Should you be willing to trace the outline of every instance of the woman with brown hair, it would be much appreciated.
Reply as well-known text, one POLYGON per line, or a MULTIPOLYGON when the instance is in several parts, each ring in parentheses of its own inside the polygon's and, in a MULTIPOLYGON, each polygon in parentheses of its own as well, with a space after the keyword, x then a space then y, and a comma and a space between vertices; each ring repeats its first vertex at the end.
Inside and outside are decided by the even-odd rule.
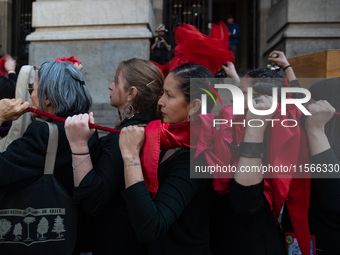
MULTIPOLYGON (((94 216, 91 220, 91 240, 93 244, 92 250, 93 254, 146 254, 145 246, 138 242, 129 219, 125 203, 120 192, 125 189, 124 178, 124 167, 119 145, 119 134, 111 134, 101 139, 101 148, 98 152, 98 161, 92 164, 87 145, 88 139, 94 131, 81 125, 82 123, 87 125, 89 121, 93 123, 93 116, 85 114, 71 117, 66 120, 67 135, 72 151, 74 174, 74 198, 81 206, 88 216, 94 216)), ((117 130, 130 125, 146 124, 160 117, 157 105, 158 100, 163 90, 163 76, 159 69, 149 61, 138 59, 131 59, 120 63, 116 71, 115 80, 109 87, 110 91, 110 104, 118 109, 121 121, 118 125, 117 130)))

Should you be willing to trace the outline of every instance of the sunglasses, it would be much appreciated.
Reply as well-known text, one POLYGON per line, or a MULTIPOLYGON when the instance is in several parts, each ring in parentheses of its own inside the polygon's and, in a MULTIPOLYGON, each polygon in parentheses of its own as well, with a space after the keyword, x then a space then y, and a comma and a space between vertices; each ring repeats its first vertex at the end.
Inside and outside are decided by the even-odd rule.
POLYGON ((32 94, 34 90, 33 85, 35 78, 37 71, 38 73, 39 67, 35 66, 33 66, 33 70, 32 68, 29 74, 28 80, 27 89, 30 95, 32 94))

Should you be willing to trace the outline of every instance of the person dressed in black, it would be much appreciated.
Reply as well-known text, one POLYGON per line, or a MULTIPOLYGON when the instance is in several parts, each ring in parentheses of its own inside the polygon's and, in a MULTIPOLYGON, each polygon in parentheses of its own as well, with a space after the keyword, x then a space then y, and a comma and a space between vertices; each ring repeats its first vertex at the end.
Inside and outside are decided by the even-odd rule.
MULTIPOLYGON (((150 243, 149 254, 211 254, 209 243, 209 226, 208 215, 213 192, 211 179, 196 179, 190 178, 190 151, 183 148, 178 148, 161 151, 157 173, 159 185, 156 195, 152 198, 146 184, 142 171, 139 153, 141 149, 145 136, 143 127, 131 126, 123 129, 120 135, 119 145, 122 152, 124 162, 125 184, 126 188, 122 193, 127 205, 127 209, 133 226, 138 239, 143 242, 150 243)), ((164 92, 158 103, 161 107, 164 122, 171 124, 181 123, 197 118, 201 105, 200 97, 201 91, 190 84, 190 78, 212 78, 213 76, 207 68, 196 64, 184 64, 172 70, 165 80, 164 85, 164 92)))
POLYGON ((151 39, 151 53, 150 60, 151 60, 159 64, 164 65, 169 62, 170 58, 169 54, 171 49, 172 42, 170 37, 164 33, 168 31, 163 24, 162 24, 157 27, 156 32, 157 32, 157 36, 151 39))
MULTIPOLYGON (((77 68, 66 62, 62 63, 53 61, 43 63, 37 73, 30 95, 32 107, 64 118, 76 114, 88 112, 92 102, 91 95, 84 84, 82 74, 77 68)), ((12 142, 8 147, 6 151, 0 154, 0 193, 25 187, 35 182, 43 175, 46 153, 49 137, 49 129, 47 124, 40 120, 35 120, 30 125, 22 137, 12 142)), ((45 118, 45 122, 52 122, 57 125, 59 134, 58 147, 54 172, 54 176, 64 189, 71 200, 73 188, 73 179, 71 149, 67 140, 64 128, 64 124, 45 118)), ((91 153, 97 147, 98 139, 97 133, 94 133, 89 140, 89 146, 91 153)), ((19 109, 24 106, 28 107, 28 102, 22 104, 22 99, 12 99, 12 105, 19 109)), ((74 247, 66 247, 70 255, 77 245, 73 243, 74 247)), ((35 113, 31 117, 38 117, 35 113)), ((45 251, 50 254, 56 254, 51 252, 45 251)))
MULTIPOLYGON (((147 250, 145 245, 138 242, 129 218, 124 200, 120 192, 125 189, 124 178, 124 168, 122 156, 119 146, 119 134, 111 134, 100 139, 101 143, 98 163, 93 165, 90 158, 86 158, 83 162, 84 156, 73 155, 73 164, 78 165, 74 172, 75 179, 74 198, 81 206, 90 218, 90 226, 89 241, 93 243, 91 251, 94 255, 99 254, 146 254, 147 250)), ((119 110, 121 121, 116 129, 121 129, 127 126, 141 124, 146 124, 153 120, 161 117, 157 107, 157 101, 162 92, 163 82, 163 76, 159 69, 149 61, 138 59, 131 59, 120 63, 116 71, 115 81, 109 86, 110 92, 110 104, 119 110)), ((88 121, 93 122, 93 116, 85 114, 66 119, 66 132, 73 153, 81 154, 90 152, 86 142, 94 131, 88 128, 88 121)))
MULTIPOLYGON (((339 169, 340 155, 340 118, 333 118, 334 112, 340 110, 340 104, 338 98, 340 91, 340 78, 333 78, 319 81, 315 83, 310 87, 311 99, 307 106, 308 110, 312 115, 306 117, 305 128, 308 139, 310 154, 311 184, 310 202, 309 215, 308 219, 311 235, 315 235, 315 244, 316 254, 321 255, 328 255, 339 254, 340 248, 340 173, 339 169), (313 171, 317 166, 319 171, 313 171)), ((291 232, 292 230, 288 215, 284 211, 283 220, 283 226, 286 231, 291 232)))

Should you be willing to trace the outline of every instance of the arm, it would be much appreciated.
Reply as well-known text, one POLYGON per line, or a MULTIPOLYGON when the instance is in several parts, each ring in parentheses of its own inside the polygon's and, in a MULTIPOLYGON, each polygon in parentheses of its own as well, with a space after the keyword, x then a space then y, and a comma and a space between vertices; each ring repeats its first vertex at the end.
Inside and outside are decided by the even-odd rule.
POLYGON ((236 32, 234 35, 233 31, 230 31, 231 35, 230 33, 230 38, 235 39, 241 38, 240 37, 240 29, 238 25, 236 23, 235 25, 236 32))
POLYGON ((29 106, 29 102, 23 102, 23 100, 21 99, 3 99, 1 100, 0 101, 0 126, 1 126, 3 122, 12 121, 18 119, 22 114, 26 112, 26 110, 29 106))
MULTIPOLYGON (((261 182, 263 178, 261 171, 249 172, 250 173, 245 172, 241 172, 244 167, 253 167, 257 166, 259 170, 262 162, 262 157, 251 158, 242 156, 242 151, 241 156, 237 165, 237 170, 234 176, 234 180, 238 183, 244 186, 248 186, 255 185, 261 182)), ((252 119, 261 119, 265 124, 261 127, 253 127, 247 125, 243 143, 256 143, 260 144, 263 143, 264 135, 265 130, 268 123, 265 119, 271 119, 274 113, 269 115, 259 116, 255 115, 248 110, 246 117, 246 123, 252 119)), ((262 103, 256 103, 253 99, 253 105, 255 109, 261 110, 270 109, 272 105, 272 97, 264 96, 259 97, 262 101, 262 103)))
POLYGON ((6 61, 4 65, 5 70, 7 71, 8 75, 13 74, 15 74, 16 61, 10 56, 8 54, 7 57, 6 61))
POLYGON ((155 48, 157 44, 158 41, 159 43, 159 41, 158 37, 155 37, 154 40, 154 42, 151 46, 151 50, 152 52, 155 48))
MULTIPOLYGON (((74 176, 75 186, 73 190, 73 198, 81 207, 87 215, 94 216, 106 208, 111 201, 112 197, 116 196, 120 190, 124 189, 124 177, 122 157, 119 148, 119 134, 112 134, 109 136, 102 138, 97 162, 94 168, 90 157, 77 166, 74 172, 74 176)), ((87 120, 87 116, 80 122, 80 116, 75 116, 66 120, 66 133, 72 147, 71 146, 73 152, 83 152, 85 153, 89 151, 86 141, 93 131, 90 130, 87 123, 90 121, 94 123, 92 112, 87 120)), ((79 157, 84 158, 85 156, 79 156, 73 155, 73 165, 78 164, 80 161, 79 157)))
MULTIPOLYGON (((307 105, 307 108, 311 113, 312 115, 307 117, 305 125, 307 135, 309 143, 311 157, 310 158, 311 164, 327 164, 327 171, 331 170, 330 164, 332 166, 340 165, 330 145, 324 130, 325 125, 332 117, 335 111, 335 109, 326 101, 321 101, 307 105)), ((334 173, 334 171, 326 174, 331 178, 322 178, 316 179, 320 173, 312 173, 312 184, 316 190, 315 194, 319 205, 326 211, 334 213, 340 213, 340 184, 339 173, 334 173)))
POLYGON ((309 104, 307 107, 308 111, 313 115, 308 116, 306 120, 305 127, 309 142, 311 156, 315 155, 330 149, 330 145, 326 135, 324 131, 325 124, 333 117, 335 110, 327 101, 321 100, 314 103, 309 104))
POLYGON ((236 71, 235 67, 233 63, 228 61, 227 64, 227 66, 223 65, 222 66, 222 67, 227 75, 235 81, 239 83, 240 81, 240 79, 236 71))
POLYGON ((126 203, 129 215, 137 237, 140 242, 147 243, 151 242, 167 233, 172 224, 177 220, 199 190, 202 180, 196 179, 191 179, 189 170, 190 165, 188 152, 176 156, 169 168, 171 168, 170 172, 159 188, 155 197, 151 197, 144 181, 139 182, 124 190, 122 193, 126 203))
POLYGON ((159 42, 163 43, 163 44, 167 50, 168 51, 172 50, 171 49, 171 45, 168 44, 162 36, 162 40, 159 42))
MULTIPOLYGON (((273 62, 275 63, 283 69, 288 66, 290 65, 284 53, 285 52, 278 51, 274 51, 270 53, 269 56, 273 56, 271 55, 275 53, 279 56, 277 58, 273 58, 269 57, 268 60, 273 62)), ((297 79, 294 72, 292 67, 291 66, 285 69, 286 76, 289 78, 290 81, 295 80, 297 79)))
POLYGON ((140 159, 140 155, 141 149, 145 139, 145 131, 143 127, 134 126, 130 126, 122 129, 120 135, 119 144, 121 151, 123 159, 124 165, 124 172, 125 184, 126 188, 127 188, 140 181, 144 181, 141 165, 140 159))
POLYGON ((129 215, 138 240, 147 243, 153 241, 166 233, 171 225, 179 218, 181 214, 196 194, 201 184, 200 180, 190 178, 190 163, 187 152, 176 156, 176 160, 171 160, 170 170, 166 178, 160 186, 155 197, 151 197, 144 180, 140 162, 139 154, 140 148, 139 144, 144 140, 144 128, 134 126, 128 128, 122 129, 119 142, 123 157, 125 167, 124 171, 125 175, 126 188, 122 193, 125 200, 129 215))
POLYGON ((65 130, 70 146, 72 153, 72 159, 74 178, 74 186, 78 187, 83 178, 88 174, 93 167, 91 159, 89 156, 89 152, 88 141, 96 130, 89 128, 89 123, 94 123, 93 113, 89 114, 82 114, 76 115, 72 117, 68 117, 65 123, 65 130))

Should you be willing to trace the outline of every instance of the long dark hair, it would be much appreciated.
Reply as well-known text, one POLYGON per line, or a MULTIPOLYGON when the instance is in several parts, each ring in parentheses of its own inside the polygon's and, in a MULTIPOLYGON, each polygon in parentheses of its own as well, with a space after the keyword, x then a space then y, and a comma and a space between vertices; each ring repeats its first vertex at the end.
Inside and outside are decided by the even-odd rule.
MULTIPOLYGON (((282 75, 275 71, 271 70, 267 68, 256 68, 258 69, 253 69, 246 72, 246 77, 253 78, 250 81, 252 85, 254 93, 255 92, 256 92, 261 95, 267 95, 272 96, 272 88, 277 86, 278 90, 278 101, 280 104, 281 100, 281 88, 284 87, 284 78, 282 75)), ((300 93, 293 93, 292 96, 294 98, 303 98, 304 96, 300 93)), ((299 83, 289 83, 292 87, 299 83)))
MULTIPOLYGON (((200 79, 209 85, 211 82, 210 78, 214 78, 213 74, 205 67, 201 65, 190 63, 185 63, 173 69, 170 73, 174 73, 174 77, 179 83, 179 90, 184 94, 186 102, 190 102, 195 99, 201 99, 202 90, 198 88, 204 85, 200 85, 196 82, 190 82, 190 79, 195 78, 200 79)), ((214 105, 213 100, 209 97, 207 97, 207 112, 210 112, 214 105)))
MULTIPOLYGON (((340 92, 340 78, 333 78, 329 79, 325 79, 314 83, 310 88, 311 95, 312 99, 317 101, 322 100, 327 100, 336 110, 338 113, 340 110, 340 102, 339 98, 340 92)), ((331 146, 340 143, 340 118, 332 118, 325 126, 325 133, 329 141, 331 146)))

